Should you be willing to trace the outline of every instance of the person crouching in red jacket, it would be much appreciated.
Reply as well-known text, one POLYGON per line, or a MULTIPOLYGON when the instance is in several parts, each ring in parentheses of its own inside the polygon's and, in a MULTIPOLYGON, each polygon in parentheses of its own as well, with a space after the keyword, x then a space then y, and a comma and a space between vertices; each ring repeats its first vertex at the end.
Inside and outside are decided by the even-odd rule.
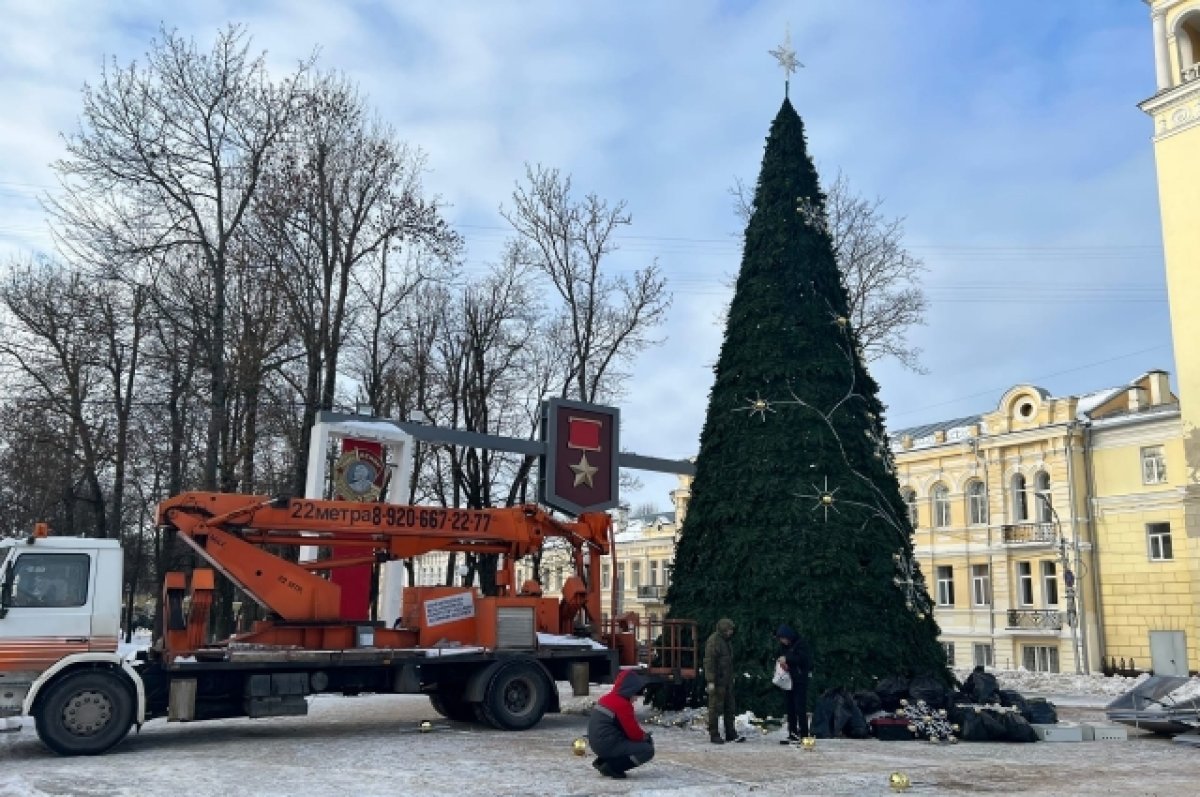
POLYGON ((650 761, 655 756, 652 736, 641 727, 637 721, 631 700, 649 683, 645 677, 633 670, 622 670, 615 681, 612 690, 600 699, 590 713, 588 725, 589 744, 596 755, 593 765, 600 773, 608 777, 624 779, 627 771, 650 761))

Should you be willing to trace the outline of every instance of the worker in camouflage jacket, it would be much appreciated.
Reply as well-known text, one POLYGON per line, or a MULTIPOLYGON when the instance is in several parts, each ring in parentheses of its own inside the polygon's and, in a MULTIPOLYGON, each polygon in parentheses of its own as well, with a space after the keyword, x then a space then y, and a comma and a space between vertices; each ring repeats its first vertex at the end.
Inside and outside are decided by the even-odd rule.
POLYGON ((732 620, 723 617, 716 625, 716 629, 706 641, 703 667, 707 684, 706 689, 708 697, 708 726, 712 744, 722 744, 726 742, 741 742, 746 739, 735 731, 735 707, 731 639, 735 631, 735 626, 732 620), (718 721, 723 718, 725 734, 723 739, 719 732, 718 721))

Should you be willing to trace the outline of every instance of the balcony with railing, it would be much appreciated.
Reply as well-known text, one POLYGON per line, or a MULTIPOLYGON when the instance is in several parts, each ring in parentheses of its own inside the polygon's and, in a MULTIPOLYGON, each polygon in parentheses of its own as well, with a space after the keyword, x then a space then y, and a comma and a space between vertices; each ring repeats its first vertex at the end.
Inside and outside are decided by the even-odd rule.
POLYGON ((1007 628, 1011 630, 1034 631, 1060 631, 1063 627, 1061 612, 1057 610, 1041 609, 1008 609, 1007 614, 1007 628))
POLYGON ((666 595, 668 587, 664 585, 644 585, 637 588, 638 600, 654 600, 661 601, 666 595))
POLYGON ((1001 538, 1004 545, 1054 545, 1057 540, 1053 524, 1048 522, 1026 522, 1028 523, 1007 524, 1001 526, 1001 538))

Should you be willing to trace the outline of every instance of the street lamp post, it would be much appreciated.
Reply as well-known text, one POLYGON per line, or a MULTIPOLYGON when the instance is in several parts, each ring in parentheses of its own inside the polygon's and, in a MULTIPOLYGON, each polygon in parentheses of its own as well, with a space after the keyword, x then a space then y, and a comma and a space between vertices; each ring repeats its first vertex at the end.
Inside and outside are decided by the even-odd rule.
POLYGON ((1078 632, 1079 620, 1076 605, 1076 577, 1072 565, 1068 543, 1062 531, 1062 525, 1060 517, 1047 496, 1040 491, 1034 494, 1043 502, 1050 513, 1053 520, 1058 540, 1058 552, 1063 571, 1067 612, 1067 620, 1071 629, 1073 651, 1077 675, 1083 673, 1080 652, 1078 632))

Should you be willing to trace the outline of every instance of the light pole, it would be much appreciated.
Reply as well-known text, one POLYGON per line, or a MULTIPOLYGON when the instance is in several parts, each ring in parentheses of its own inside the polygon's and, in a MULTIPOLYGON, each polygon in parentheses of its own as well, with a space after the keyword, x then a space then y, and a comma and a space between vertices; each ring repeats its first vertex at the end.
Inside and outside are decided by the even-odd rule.
POLYGON ((1076 579, 1071 560, 1067 542, 1062 532, 1062 525, 1060 517, 1047 496, 1042 492, 1033 493, 1041 500, 1049 511, 1053 520, 1058 539, 1058 549, 1059 557, 1063 570, 1067 611, 1067 620, 1071 629, 1073 651, 1077 675, 1083 673, 1080 652, 1078 633, 1078 618, 1076 606, 1076 579))

